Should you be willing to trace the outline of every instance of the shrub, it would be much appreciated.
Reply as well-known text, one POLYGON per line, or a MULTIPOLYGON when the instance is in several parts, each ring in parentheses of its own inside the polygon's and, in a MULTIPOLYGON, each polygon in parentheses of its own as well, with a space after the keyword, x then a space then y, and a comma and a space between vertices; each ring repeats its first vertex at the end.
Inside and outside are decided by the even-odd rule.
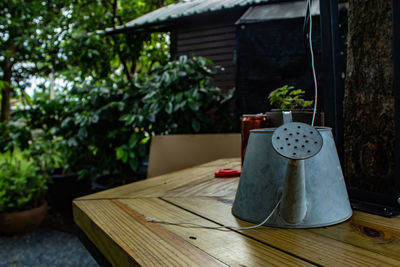
MULTIPOLYGON (((70 172, 75 172, 81 177, 94 177, 98 175, 118 172, 123 176, 133 176, 141 163, 146 159, 149 147, 149 139, 152 134, 214 132, 229 131, 232 125, 228 112, 228 101, 232 95, 224 96, 218 88, 210 86, 210 82, 217 68, 209 60, 202 58, 189 58, 182 56, 179 60, 170 62, 165 65, 154 64, 150 73, 137 74, 134 83, 126 82, 117 82, 107 79, 100 81, 90 81, 75 87, 65 95, 60 95, 52 100, 39 99, 32 108, 26 111, 25 118, 27 125, 33 129, 39 128, 47 140, 52 142, 62 154, 62 158, 66 159, 66 166, 70 172)), ((48 144, 42 143, 42 147, 48 144)))
POLYGON ((142 123, 143 119, 147 119, 150 129, 157 134, 164 133, 196 133, 227 132, 231 130, 232 122, 228 112, 228 101, 232 96, 232 92, 226 95, 222 94, 219 88, 210 85, 211 80, 219 68, 209 60, 199 57, 191 57, 181 56, 178 60, 170 62, 164 66, 160 65, 155 65, 150 74, 143 77, 138 76, 136 79, 136 85, 143 96, 143 106, 134 113, 132 112, 120 118, 128 123, 142 123))
POLYGON ((7 123, 3 122, 0 125, 0 153, 5 152, 9 150, 13 150, 16 146, 21 149, 25 149, 28 147, 28 143, 31 138, 31 134, 29 130, 23 125, 19 122, 11 122, 7 123))
POLYGON ((39 168, 32 159, 31 159, 26 151, 21 152, 19 149, 15 149, 13 152, 9 151, 0 155, 0 212, 19 211, 25 210, 39 206, 44 203, 45 193, 47 189, 45 177, 39 173, 39 168))

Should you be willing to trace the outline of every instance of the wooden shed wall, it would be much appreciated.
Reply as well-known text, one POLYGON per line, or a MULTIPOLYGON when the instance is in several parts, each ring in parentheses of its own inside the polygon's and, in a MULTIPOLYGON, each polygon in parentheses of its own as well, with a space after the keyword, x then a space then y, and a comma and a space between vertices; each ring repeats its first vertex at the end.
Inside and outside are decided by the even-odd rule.
POLYGON ((216 64, 224 68, 223 71, 218 72, 213 82, 214 85, 225 91, 229 90, 235 86, 236 69, 233 58, 234 58, 234 54, 236 34, 236 29, 233 21, 226 22, 227 21, 202 26, 193 26, 178 28, 176 32, 176 55, 179 56, 184 55, 205 57, 211 60, 216 64))

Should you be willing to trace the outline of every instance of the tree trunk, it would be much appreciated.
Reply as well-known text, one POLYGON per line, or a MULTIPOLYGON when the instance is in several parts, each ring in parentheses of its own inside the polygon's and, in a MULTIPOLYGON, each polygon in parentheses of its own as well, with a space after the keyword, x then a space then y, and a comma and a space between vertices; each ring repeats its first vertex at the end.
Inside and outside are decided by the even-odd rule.
POLYGON ((11 84, 12 68, 12 64, 10 60, 6 59, 3 64, 2 68, 3 72, 3 81, 5 82, 5 86, 2 91, 1 89, 2 96, 1 107, 1 111, 0 122, 5 122, 9 121, 10 117, 11 110, 10 103, 11 93, 12 89, 11 84))
POLYGON ((394 156, 395 129, 394 120, 394 80, 392 53, 392 12, 391 1, 385 0, 349 0, 349 15, 347 72, 344 102, 344 147, 345 165, 344 171, 347 183, 352 187, 375 192, 388 193, 394 193, 394 174, 395 165, 394 156))

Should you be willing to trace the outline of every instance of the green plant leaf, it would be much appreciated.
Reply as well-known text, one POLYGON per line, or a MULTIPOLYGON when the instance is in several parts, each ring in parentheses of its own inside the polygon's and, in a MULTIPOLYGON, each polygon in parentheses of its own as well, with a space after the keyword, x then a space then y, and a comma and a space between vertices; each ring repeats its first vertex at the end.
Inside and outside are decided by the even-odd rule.
POLYGON ((131 148, 132 149, 133 148, 140 142, 141 136, 135 133, 133 133, 130 138, 129 141, 128 145, 130 149, 131 148))
POLYGON ((283 109, 306 108, 310 107, 309 101, 305 101, 302 97, 304 95, 304 91, 301 89, 296 89, 292 86, 285 85, 272 91, 268 96, 269 101, 270 105, 276 108, 283 109))
POLYGON ((295 89, 297 90, 293 90, 288 94, 291 96, 298 96, 302 94, 303 94, 303 93, 302 89, 295 89))
POLYGON ((197 120, 193 119, 192 122, 192 127, 194 131, 195 132, 199 132, 200 130, 200 124, 197 120))
POLYGON ((165 110, 167 114, 171 114, 173 111, 173 106, 171 102, 168 102, 165 107, 165 110))

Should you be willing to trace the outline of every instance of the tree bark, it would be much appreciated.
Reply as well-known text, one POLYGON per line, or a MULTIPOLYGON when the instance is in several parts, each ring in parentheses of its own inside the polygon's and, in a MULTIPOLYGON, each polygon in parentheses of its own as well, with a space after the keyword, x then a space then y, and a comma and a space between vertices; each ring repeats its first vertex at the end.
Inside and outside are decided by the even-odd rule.
POLYGON ((394 156, 395 129, 394 120, 394 80, 392 53, 392 12, 391 1, 385 0, 349 0, 348 45, 347 70, 344 101, 344 150, 345 162, 344 171, 347 183, 352 187, 380 193, 394 193, 394 174, 395 165, 394 156))

